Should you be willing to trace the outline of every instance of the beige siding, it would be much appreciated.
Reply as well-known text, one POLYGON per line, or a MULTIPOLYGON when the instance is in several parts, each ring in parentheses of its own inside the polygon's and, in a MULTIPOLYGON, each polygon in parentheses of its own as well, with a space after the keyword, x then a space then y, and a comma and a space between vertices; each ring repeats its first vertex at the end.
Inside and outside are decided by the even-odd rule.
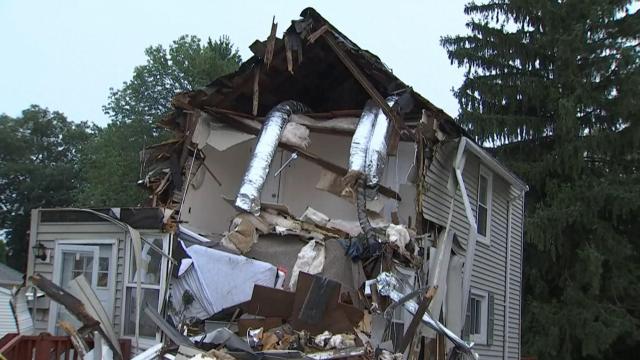
MULTIPOLYGON (((494 296, 494 312, 493 345, 477 344, 475 347, 482 359, 499 359, 503 358, 505 319, 506 265, 508 203, 511 195, 510 185, 494 173, 493 177, 492 208, 490 235, 490 245, 477 241, 471 281, 472 288, 491 292, 494 296)), ((453 143, 439 150, 427 173, 427 185, 426 192, 423 196, 423 209, 425 218, 441 225, 446 225, 451 198, 448 187, 455 184, 455 176, 452 172, 453 161, 457 147, 453 143)), ((520 301, 520 273, 521 253, 520 230, 522 215, 518 204, 514 204, 513 221, 510 237, 511 247, 511 286, 509 326, 509 358, 517 358, 519 353, 520 301)), ((475 215, 477 200, 477 188, 480 164, 480 159, 467 152, 463 176, 468 195, 475 215)), ((469 226, 465 213, 460 190, 456 190, 451 226, 458 236, 462 246, 466 248, 469 226)))
MULTIPOLYGON (((116 286, 114 300, 114 326, 117 333, 119 333, 120 325, 120 311, 122 300, 122 275, 124 271, 124 244, 125 234, 121 227, 107 222, 84 223, 40 223, 40 212, 45 210, 34 210, 32 214, 32 231, 30 241, 30 247, 35 245, 36 241, 42 243, 46 248, 51 249, 51 255, 49 261, 45 262, 39 260, 35 260, 30 248, 28 263, 28 275, 38 273, 49 279, 53 279, 53 269, 55 261, 55 247, 59 240, 86 240, 88 245, 93 240, 117 240, 118 252, 116 271, 116 286)), ((48 330, 48 321, 50 301, 47 297, 37 302, 38 312, 34 320, 35 334, 48 330)))

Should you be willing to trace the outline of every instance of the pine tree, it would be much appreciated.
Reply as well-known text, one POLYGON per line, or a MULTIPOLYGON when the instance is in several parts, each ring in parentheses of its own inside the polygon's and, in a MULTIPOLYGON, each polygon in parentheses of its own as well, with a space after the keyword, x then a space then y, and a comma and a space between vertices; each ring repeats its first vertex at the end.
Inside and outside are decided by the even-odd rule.
POLYGON ((522 325, 523 354, 548 359, 636 358, 640 345, 640 122, 640 21, 639 2, 626 0, 494 0, 482 4, 470 3, 465 6, 470 34, 443 38, 442 42, 452 63, 466 69, 465 81, 455 92, 461 109, 459 120, 484 145, 499 145, 498 156, 528 181, 531 189, 527 197, 526 240, 524 270, 524 321, 522 325))

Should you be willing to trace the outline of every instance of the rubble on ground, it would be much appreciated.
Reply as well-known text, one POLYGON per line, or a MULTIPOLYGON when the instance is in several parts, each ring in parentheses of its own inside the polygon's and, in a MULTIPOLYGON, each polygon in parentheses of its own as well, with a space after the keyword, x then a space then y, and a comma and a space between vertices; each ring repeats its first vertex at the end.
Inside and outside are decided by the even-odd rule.
MULTIPOLYGON (((237 360, 272 359, 333 359, 353 357, 387 360, 405 358, 416 359, 428 342, 446 343, 449 356, 476 358, 471 345, 460 338, 461 328, 450 330, 441 322, 448 275, 461 278, 460 267, 450 271, 450 258, 462 258, 453 233, 440 226, 426 226, 421 213, 420 194, 430 159, 423 156, 448 137, 446 123, 438 121, 438 109, 420 97, 422 115, 409 126, 402 118, 416 97, 408 86, 394 81, 401 88, 385 99, 372 87, 345 53, 349 53, 359 64, 382 77, 383 63, 359 48, 311 9, 302 20, 294 21, 284 40, 275 38, 275 30, 267 41, 254 45, 256 73, 260 76, 261 66, 276 66, 274 54, 280 55, 291 73, 298 70, 292 58, 302 61, 301 43, 323 41, 357 80, 356 85, 366 88, 371 100, 358 102, 363 110, 347 111, 341 108, 332 113, 312 115, 307 105, 286 99, 271 108, 263 118, 258 118, 258 90, 241 104, 253 107, 252 115, 201 105, 221 95, 220 103, 227 94, 195 92, 179 95, 172 101, 177 110, 162 122, 181 137, 149 148, 143 156, 148 163, 146 176, 139 184, 151 190, 153 206, 162 206, 167 213, 164 231, 173 232, 172 262, 166 305, 161 313, 138 304, 138 314, 149 316, 163 334, 161 343, 136 356, 137 360, 160 358, 237 360), (205 164, 201 148, 210 145, 220 151, 259 136, 234 200, 219 194, 235 212, 226 232, 218 234, 200 232, 180 217, 185 194, 202 166, 218 185, 222 180, 205 164), (323 173, 315 188, 328 196, 355 207, 354 222, 317 210, 312 202, 300 217, 293 214, 285 204, 261 202, 260 194, 278 146, 293 153, 288 161, 301 157, 323 168, 323 173), (347 169, 311 153, 309 130, 352 135, 347 169), (413 142, 417 149, 409 182, 389 188, 381 184, 388 153, 396 151, 401 137, 413 142), (409 187, 415 194, 399 207, 401 185, 409 187)), ((250 63, 233 75, 251 86, 254 75, 250 63)), ((224 77, 213 84, 224 88, 224 77)), ((274 173, 276 177, 288 162, 274 173)))

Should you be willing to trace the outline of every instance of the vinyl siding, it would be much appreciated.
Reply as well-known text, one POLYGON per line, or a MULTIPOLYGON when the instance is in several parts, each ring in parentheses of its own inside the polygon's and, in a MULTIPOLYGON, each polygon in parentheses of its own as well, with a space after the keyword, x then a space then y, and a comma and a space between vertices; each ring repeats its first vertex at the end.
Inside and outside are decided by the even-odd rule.
POLYGON ((6 289, 0 289, 0 338, 9 333, 13 333, 17 332, 16 322, 12 308, 10 303, 11 299, 11 291, 6 289))
MULTIPOLYGON (((505 307, 507 248, 507 238, 511 242, 511 262, 510 269, 511 295, 509 299, 509 315, 508 319, 509 339, 509 358, 519 358, 520 300, 520 277, 521 249, 520 234, 522 214, 519 204, 514 204, 513 209, 511 235, 507 237, 508 218, 508 202, 512 195, 510 185, 496 174, 493 174, 491 223, 490 228, 490 245, 477 241, 476 250, 471 279, 471 287, 490 292, 494 295, 494 312, 493 345, 476 344, 475 348, 482 359, 502 359, 504 351, 505 307)), ((455 175, 452 171, 453 162, 458 144, 449 144, 439 149, 427 173, 426 184, 426 191, 423 195, 423 210, 425 218, 440 225, 446 225, 451 198, 448 187, 450 182, 455 185, 455 175)), ((480 162, 479 158, 467 151, 463 174, 463 178, 474 215, 477 203, 477 190, 480 162)), ((451 226, 458 236, 461 244, 465 249, 469 233, 469 228, 460 191, 456 188, 453 216, 451 226)))
MULTIPOLYGON (((32 220, 28 264, 28 276, 38 273, 48 279, 52 279, 55 260, 55 248, 58 241, 63 240, 86 240, 88 245, 93 240, 115 240, 118 247, 118 253, 116 271, 116 284, 114 300, 114 316, 113 323, 115 330, 119 335, 122 300, 122 285, 124 269, 124 244, 125 234, 122 228, 114 224, 105 222, 61 223, 40 223, 40 212, 53 210, 32 210, 32 220), (42 243, 47 249, 51 249, 51 255, 49 261, 45 262, 34 259, 31 249, 38 242, 42 243)), ((49 298, 38 299, 37 306, 38 312, 34 320, 35 333, 48 331, 49 309, 51 304, 49 298)))

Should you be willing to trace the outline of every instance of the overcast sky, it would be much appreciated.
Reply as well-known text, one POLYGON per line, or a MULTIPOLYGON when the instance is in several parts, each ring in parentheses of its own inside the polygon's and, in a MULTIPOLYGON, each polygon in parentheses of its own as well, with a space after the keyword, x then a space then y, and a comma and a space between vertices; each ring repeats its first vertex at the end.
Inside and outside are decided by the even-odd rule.
POLYGON ((131 78, 134 67, 145 62, 143 50, 149 45, 162 44, 166 46, 183 34, 194 34, 203 39, 227 34, 245 59, 251 54, 247 47, 256 39, 263 40, 267 37, 272 17, 277 18, 279 36, 306 6, 311 6, 361 47, 378 55, 396 75, 438 106, 454 116, 459 111, 450 89, 461 84, 463 71, 449 63, 444 50, 438 43, 441 35, 466 33, 463 6, 466 0, 428 1, 250 1, 146 1, 60 1, 0 0, 0 113, 16 116, 32 103, 63 112, 73 121, 87 120, 104 126, 109 120, 100 109, 107 102, 108 90, 131 78))

